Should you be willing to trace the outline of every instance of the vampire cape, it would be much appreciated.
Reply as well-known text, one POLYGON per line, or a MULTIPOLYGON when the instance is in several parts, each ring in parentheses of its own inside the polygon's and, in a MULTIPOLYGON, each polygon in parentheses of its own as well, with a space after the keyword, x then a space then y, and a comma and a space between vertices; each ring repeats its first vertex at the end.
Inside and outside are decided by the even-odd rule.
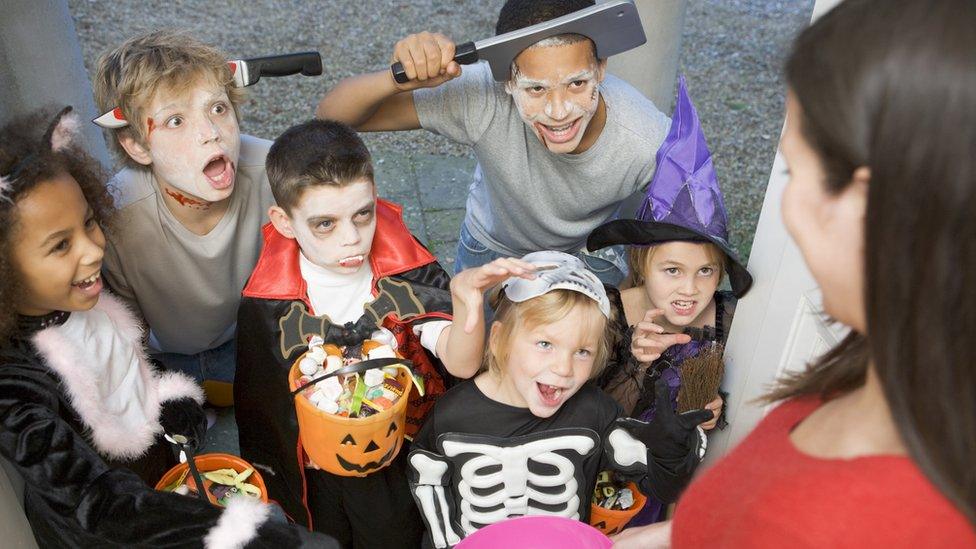
POLYGON ((377 225, 369 258, 373 274, 373 302, 366 306, 363 317, 359 321, 342 326, 332 325, 323 317, 311 316, 306 284, 300 273, 298 245, 294 240, 283 237, 269 224, 264 227, 264 247, 254 272, 244 290, 238 317, 238 361, 234 387, 236 416, 242 457, 261 469, 270 494, 294 520, 303 523, 311 522, 306 503, 305 456, 299 438, 294 399, 291 395, 287 377, 292 364, 307 348, 307 339, 318 334, 328 343, 343 345, 359 343, 377 328, 376 317, 381 317, 381 326, 391 331, 397 340, 399 353, 413 362, 415 371, 424 379, 425 397, 412 391, 405 424, 406 435, 411 438, 419 429, 426 414, 438 396, 444 392, 451 379, 439 361, 427 353, 411 328, 412 324, 433 320, 451 320, 450 276, 437 263, 435 257, 412 236, 402 219, 400 207, 383 200, 377 200, 377 225))

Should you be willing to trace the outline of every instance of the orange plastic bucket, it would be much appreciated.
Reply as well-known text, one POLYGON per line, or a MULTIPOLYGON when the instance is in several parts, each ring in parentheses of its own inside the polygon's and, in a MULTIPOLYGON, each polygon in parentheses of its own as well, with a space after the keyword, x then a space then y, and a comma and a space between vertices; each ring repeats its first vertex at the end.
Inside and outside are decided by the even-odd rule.
POLYGON ((625 510, 610 510, 591 503, 591 509, 590 513, 589 524, 600 530, 603 534, 610 536, 619 533, 624 527, 645 505, 647 498, 632 481, 628 486, 634 496, 634 502, 632 506, 625 510))
MULTIPOLYGON (((403 445, 406 411, 413 384, 412 376, 399 367, 396 380, 403 388, 403 393, 392 407, 365 418, 352 418, 331 414, 319 409, 300 393, 294 397, 299 428, 299 436, 305 451, 316 465, 328 472, 340 476, 362 477, 388 466, 398 454, 403 445)), ((289 373, 289 384, 293 391, 298 389, 298 380, 302 375, 299 365, 304 353, 293 365, 289 373)))
MULTIPOLYGON (((219 453, 210 453, 196 456, 195 461, 197 468, 201 473, 220 469, 232 469, 240 473, 250 468, 254 471, 245 481, 255 486, 261 491, 260 499, 267 504, 268 499, 266 486, 259 472, 252 466, 242 459, 234 455, 219 453)), ((155 490, 163 490, 176 482, 188 469, 188 463, 181 463, 168 470, 156 484, 155 490)), ((205 486, 205 493, 212 504, 218 505, 215 496, 208 491, 205 486)), ((206 485, 211 481, 204 480, 206 485)))

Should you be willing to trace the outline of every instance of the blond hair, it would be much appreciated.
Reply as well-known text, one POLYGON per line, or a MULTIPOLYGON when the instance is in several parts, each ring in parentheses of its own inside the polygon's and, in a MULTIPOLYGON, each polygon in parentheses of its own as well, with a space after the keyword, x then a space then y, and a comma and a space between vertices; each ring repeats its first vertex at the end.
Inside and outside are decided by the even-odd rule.
POLYGON ((579 292, 562 289, 554 290, 540 296, 517 303, 509 300, 499 288, 491 299, 496 311, 494 319, 499 325, 497 332, 493 332, 486 349, 482 368, 497 373, 501 371, 502 365, 508 362, 512 336, 520 330, 530 330, 538 326, 559 321, 577 307, 582 307, 585 311, 584 326, 599 330, 600 336, 594 356, 594 366, 588 379, 594 379, 605 369, 610 353, 610 338, 607 320, 594 300, 579 292))
MULTIPOLYGON (((657 244, 645 246, 638 246, 634 245, 629 247, 627 260, 629 273, 625 282, 622 287, 635 287, 643 285, 645 280, 644 275, 659 246, 668 242, 663 242, 657 244)), ((728 259, 725 253, 716 245, 710 242, 689 242, 704 246, 709 260, 718 264, 719 278, 720 285, 725 275, 725 269, 728 259)))
POLYGON ((237 116, 238 106, 244 99, 244 91, 233 84, 233 75, 223 52, 194 38, 186 32, 170 30, 158 30, 130 38, 117 47, 102 54, 98 60, 93 84, 96 103, 102 113, 119 107, 129 125, 114 131, 114 139, 110 139, 111 146, 128 166, 142 167, 125 153, 118 141, 124 137, 131 137, 144 144, 148 131, 144 109, 159 91, 182 94, 202 79, 209 79, 223 86, 237 116))

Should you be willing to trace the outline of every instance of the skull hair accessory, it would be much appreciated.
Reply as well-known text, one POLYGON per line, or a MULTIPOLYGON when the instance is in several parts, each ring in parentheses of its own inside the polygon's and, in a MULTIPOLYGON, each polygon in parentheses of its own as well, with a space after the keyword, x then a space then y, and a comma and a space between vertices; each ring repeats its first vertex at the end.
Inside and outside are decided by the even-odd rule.
POLYGON ((537 266, 536 276, 533 280, 516 277, 511 277, 504 282, 503 289, 506 296, 513 302, 523 302, 557 289, 564 289, 579 292, 596 301, 602 314, 606 317, 610 318, 610 303, 603 285, 597 276, 587 269, 585 265, 579 258, 562 252, 552 251, 540 251, 527 254, 521 259, 537 266))

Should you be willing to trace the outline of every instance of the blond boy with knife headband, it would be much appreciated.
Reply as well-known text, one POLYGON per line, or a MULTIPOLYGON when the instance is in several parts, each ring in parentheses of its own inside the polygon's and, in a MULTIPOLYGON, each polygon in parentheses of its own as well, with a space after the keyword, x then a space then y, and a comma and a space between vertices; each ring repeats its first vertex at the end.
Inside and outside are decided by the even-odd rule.
POLYGON ((216 405, 231 405, 236 355, 235 345, 236 315, 242 289, 256 262, 261 246, 260 226, 267 221, 267 210, 274 203, 263 164, 271 142, 240 134, 238 106, 244 94, 240 86, 253 82, 242 62, 228 63, 226 55, 186 34, 173 31, 156 31, 131 38, 99 58, 94 81, 96 101, 104 114, 93 122, 112 132, 110 141, 126 166, 109 183, 119 189, 120 229, 109 235, 103 271, 108 283, 145 321, 149 329, 148 345, 154 357, 168 369, 183 371, 203 382, 210 402, 216 405))

